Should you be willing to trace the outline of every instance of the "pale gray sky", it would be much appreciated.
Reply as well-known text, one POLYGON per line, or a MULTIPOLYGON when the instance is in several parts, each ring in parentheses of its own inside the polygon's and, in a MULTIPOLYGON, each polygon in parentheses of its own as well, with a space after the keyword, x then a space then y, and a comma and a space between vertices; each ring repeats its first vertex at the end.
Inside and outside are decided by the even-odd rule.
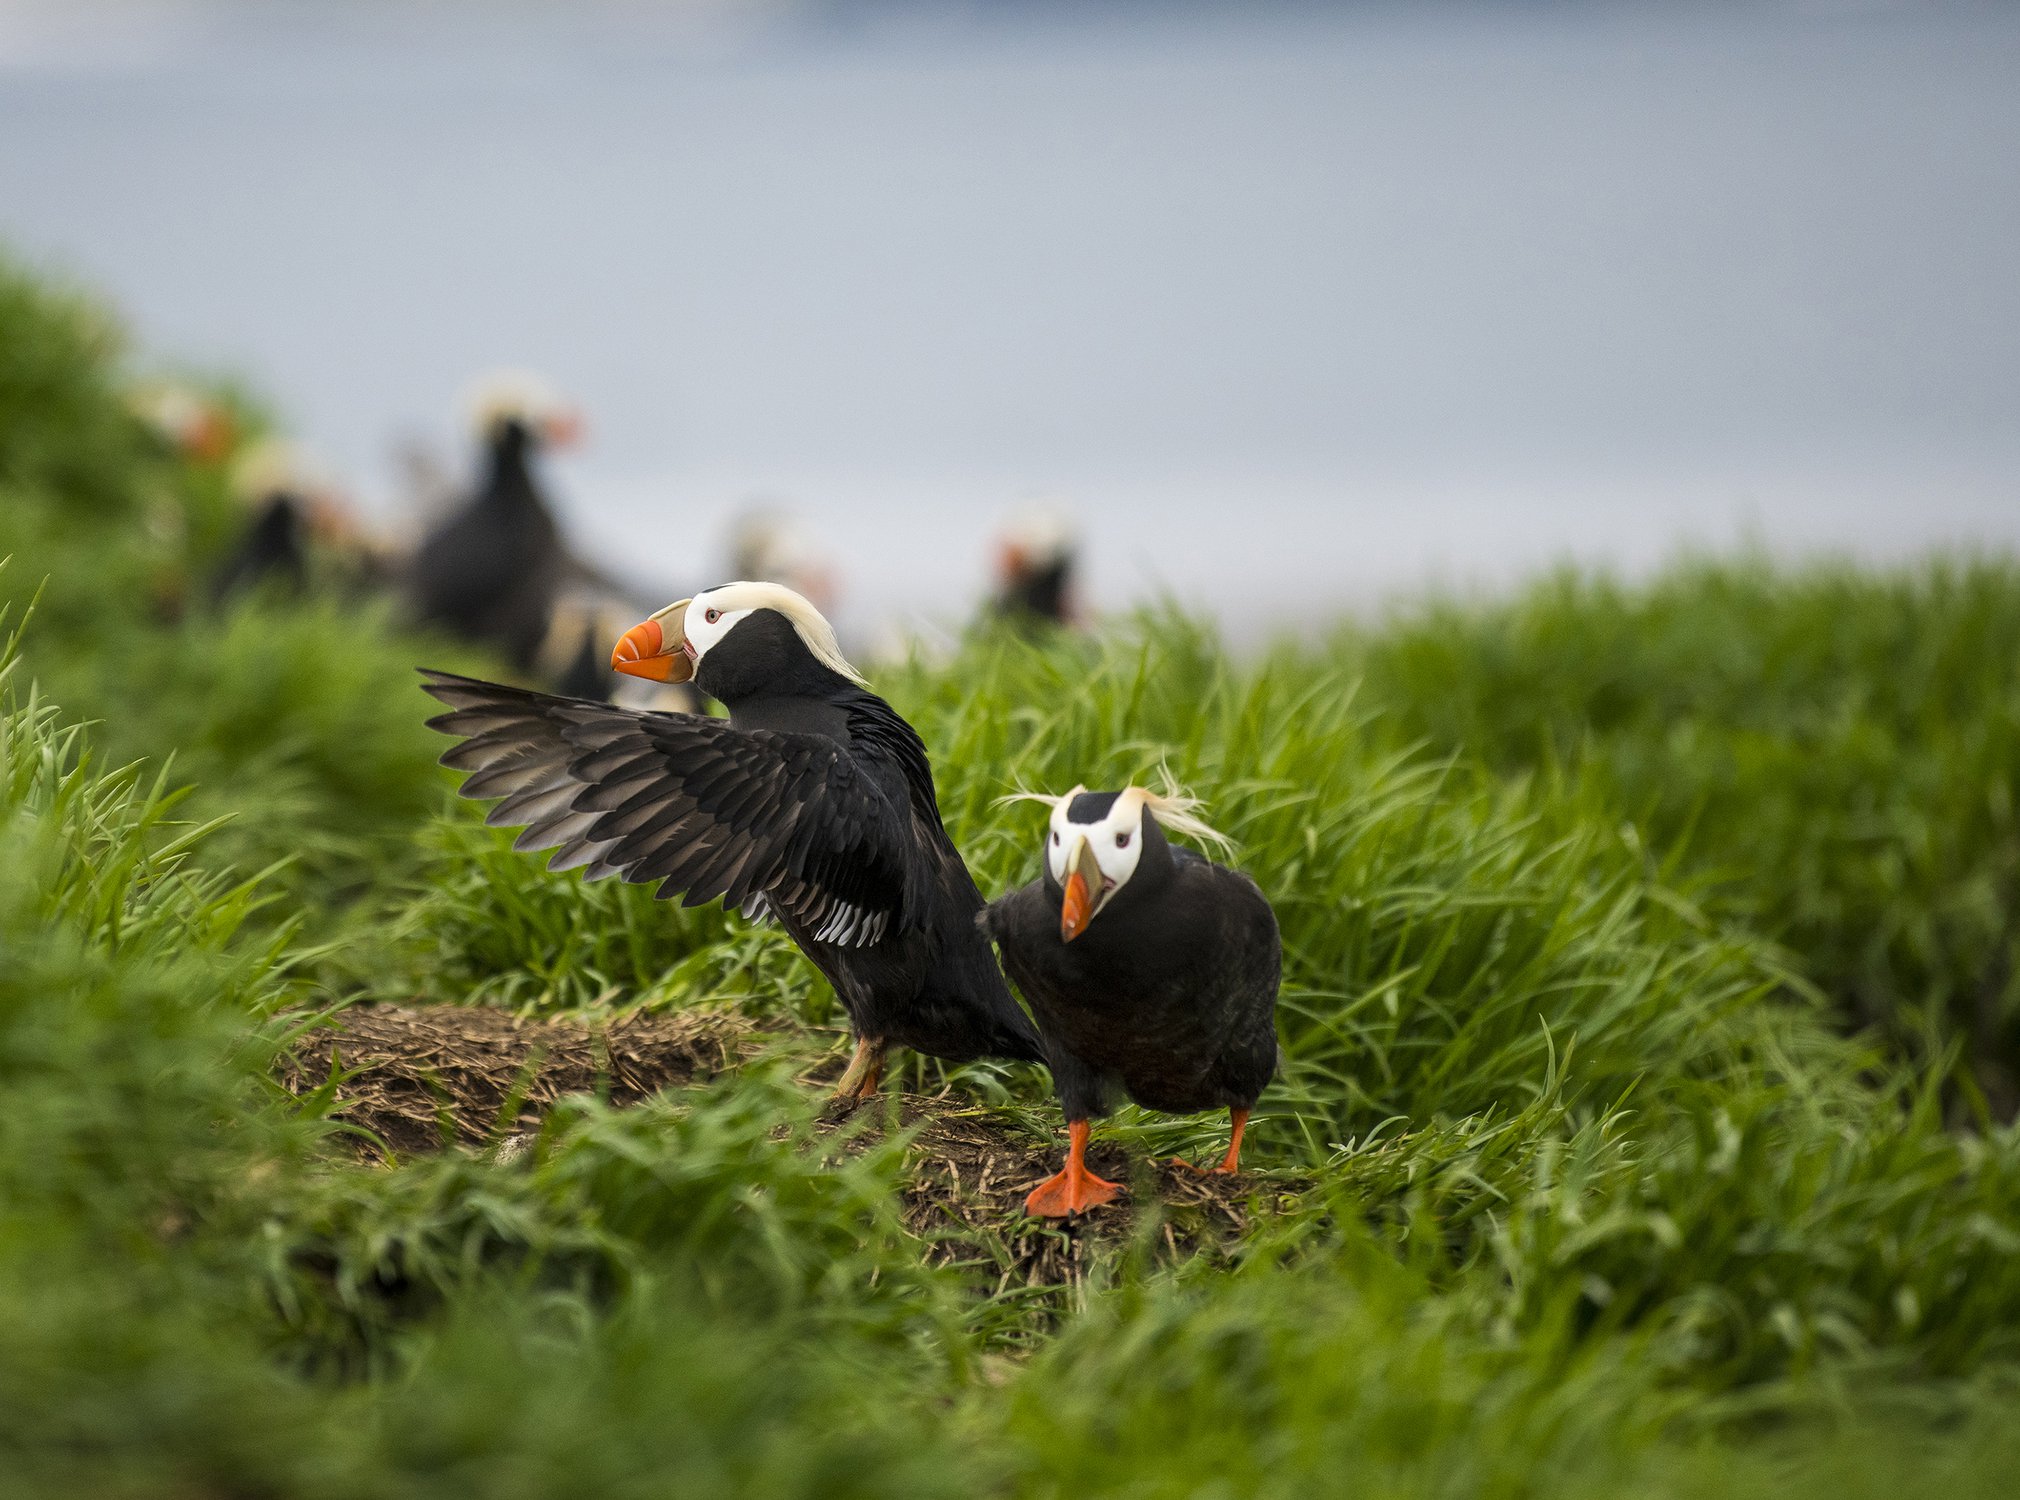
POLYGON ((534 365, 585 400, 596 441, 559 471, 578 528, 599 549, 685 580, 714 573, 712 541, 740 496, 786 498, 839 555, 858 617, 954 610, 978 582, 993 521, 1020 496, 1061 494, 1087 519, 1099 601, 1118 605, 1160 581, 1237 619, 1352 603, 1430 578, 1497 581, 1566 553, 1642 566, 1685 538, 1893 552, 1952 538, 2020 541, 2020 16, 2007 6, 680 6, 676 8, 0 1, 0 238, 110 289, 151 349, 245 373, 380 505, 392 494, 387 444, 402 429, 450 436, 458 390, 495 362, 534 365))

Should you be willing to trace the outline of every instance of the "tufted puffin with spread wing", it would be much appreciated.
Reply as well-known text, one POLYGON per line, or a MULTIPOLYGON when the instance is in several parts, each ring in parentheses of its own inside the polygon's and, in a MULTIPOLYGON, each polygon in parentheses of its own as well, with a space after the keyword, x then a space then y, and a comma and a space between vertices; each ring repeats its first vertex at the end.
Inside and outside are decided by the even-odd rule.
POLYGON ((948 1061, 990 1057, 1043 1061, 1039 1037, 1011 996, 977 920, 985 904, 940 818, 929 760, 917 733, 846 663, 827 620, 803 597, 779 585, 740 581, 671 605, 624 633, 611 658, 615 670, 661 684, 689 681, 728 708, 729 719, 623 708, 429 672, 425 689, 451 708, 430 726, 465 739, 441 760, 469 774, 463 796, 504 799, 487 815, 491 825, 524 826, 517 849, 554 849, 548 868, 662 884, 659 894, 772 914, 833 986, 852 1022, 857 1045, 836 1097, 856 1101, 876 1092, 887 1048, 895 1043, 948 1061))
POLYGON ((1226 845, 1196 814, 1197 802, 1174 789, 1090 793, 1079 787, 1061 797, 1020 794, 1051 805, 1042 877, 989 906, 983 923, 1002 951, 1005 968, 1033 1009, 1069 1130, 1069 1154, 1064 1169, 1028 1194, 1027 1213, 1060 1218, 1113 1200, 1119 1187, 1092 1174, 1083 1161, 1092 1117, 1108 1113, 1116 1086, 1146 1108, 1179 1114, 1226 1107, 1231 1113, 1231 1144, 1215 1172, 1235 1172, 1248 1115, 1277 1068, 1276 1011, 1282 949, 1274 911, 1253 880, 1166 840, 1164 829, 1226 845))

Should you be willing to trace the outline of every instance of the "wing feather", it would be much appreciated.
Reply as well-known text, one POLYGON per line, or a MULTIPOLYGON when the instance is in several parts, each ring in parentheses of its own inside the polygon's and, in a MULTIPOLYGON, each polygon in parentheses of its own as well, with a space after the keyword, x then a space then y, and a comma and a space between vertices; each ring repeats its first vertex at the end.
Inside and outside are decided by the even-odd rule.
POLYGON ((872 776, 864 775, 842 743, 821 735, 739 730, 725 721, 695 715, 651 713, 549 695, 430 671, 423 687, 451 709, 428 722, 458 739, 441 763, 466 774, 462 796, 495 802, 486 822, 523 828, 513 847, 525 851, 551 850, 549 870, 580 869, 587 880, 617 874, 631 882, 663 882, 658 895, 694 905, 721 898, 730 906, 779 914, 825 943, 862 946, 918 921, 920 902, 905 898, 920 889, 909 808, 894 806, 872 776))

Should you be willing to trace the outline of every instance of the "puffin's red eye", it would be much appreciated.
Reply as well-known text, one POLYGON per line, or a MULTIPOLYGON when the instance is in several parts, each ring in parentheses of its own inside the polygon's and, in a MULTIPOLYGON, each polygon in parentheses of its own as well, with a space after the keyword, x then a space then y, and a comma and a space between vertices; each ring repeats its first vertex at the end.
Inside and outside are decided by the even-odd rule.
POLYGON ((1119 849, 1128 847, 1131 837, 1130 833, 1124 832, 1116 834, 1115 843, 1117 848, 1119 849))
POLYGON ((706 623, 716 623, 720 618, 721 613, 719 609, 713 608, 707 608, 704 616, 706 623))

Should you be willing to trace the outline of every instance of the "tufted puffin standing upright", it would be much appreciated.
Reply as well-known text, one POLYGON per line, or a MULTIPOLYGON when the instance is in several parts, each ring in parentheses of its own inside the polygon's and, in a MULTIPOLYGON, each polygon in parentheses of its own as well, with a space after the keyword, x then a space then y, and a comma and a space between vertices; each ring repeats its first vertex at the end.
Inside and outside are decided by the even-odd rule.
POLYGON ((160 442, 198 464, 220 464, 229 459, 241 440, 240 424, 229 405, 215 393, 181 380, 167 379, 145 382, 127 392, 126 406, 160 442))
POLYGON ((1012 998, 977 922, 984 901, 941 821, 929 762, 919 737, 843 660, 828 622, 804 598, 779 585, 741 581, 668 606, 624 634, 611 658, 617 671, 659 683, 688 681, 728 707, 729 719, 623 708, 428 672, 426 689, 453 709, 430 725, 466 740, 443 756, 443 764, 470 773, 463 796, 505 799, 487 815, 491 825, 526 826, 516 848, 555 850, 548 868, 662 884, 659 894, 771 913, 834 987, 853 1024, 857 1045, 837 1097, 854 1101, 874 1094, 890 1044, 948 1059, 1044 1059, 1036 1031, 1012 998))
POLYGON ((1079 621, 1075 582, 1079 550, 1078 532, 1067 513, 1054 505, 1028 507, 1011 516, 998 541, 997 588, 993 607, 999 616, 1018 623, 1072 626, 1079 621))
POLYGON ((284 440, 268 437, 251 444, 233 463, 230 475, 231 493, 244 509, 246 520, 233 546, 211 578, 212 600, 221 603, 244 594, 268 588, 286 596, 299 596, 309 588, 312 541, 325 515, 334 514, 335 499, 298 448, 284 440))
POLYGON ((989 906, 983 922, 1001 949, 1006 969, 1034 1011, 1070 1132, 1066 1167, 1031 1191, 1025 1206, 1033 1215, 1060 1217, 1109 1202, 1119 1190, 1083 1164, 1091 1117, 1107 1114, 1115 1086, 1144 1107, 1179 1114, 1225 1107, 1231 1111, 1231 1144, 1215 1172, 1235 1172, 1248 1114, 1275 1071, 1278 1053, 1274 1017, 1281 967, 1281 945, 1274 911, 1252 879, 1166 841, 1164 826, 1207 842, 1226 843, 1196 816, 1196 802, 1172 789, 1160 795, 1137 787, 1093 794, 1079 787, 1061 797, 1035 797, 1051 805, 1042 877, 989 906))
POLYGON ((474 494, 425 538, 411 561, 407 583, 413 612, 420 620, 497 650, 520 672, 535 666, 568 568, 566 544, 532 470, 539 452, 573 443, 580 431, 580 415, 534 376, 496 375, 480 386, 472 407, 483 448, 484 471, 474 494))
POLYGON ((278 489, 260 499, 235 545, 211 577, 212 601, 222 603, 245 594, 270 588, 294 598, 307 590, 309 571, 309 544, 306 500, 290 490, 278 489))

